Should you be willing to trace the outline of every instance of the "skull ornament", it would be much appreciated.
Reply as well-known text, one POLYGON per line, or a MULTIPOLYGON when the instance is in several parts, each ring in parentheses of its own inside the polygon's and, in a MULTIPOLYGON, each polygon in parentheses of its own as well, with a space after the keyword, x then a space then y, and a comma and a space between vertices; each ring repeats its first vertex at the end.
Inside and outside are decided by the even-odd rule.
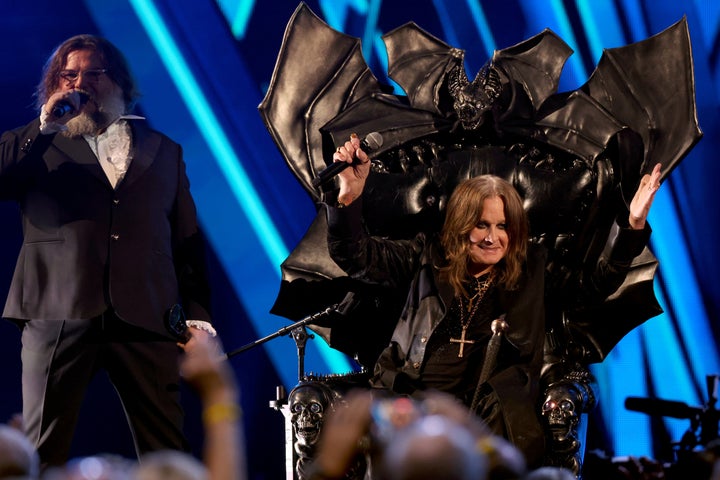
POLYGON ((291 415, 291 421, 295 437, 295 449, 299 456, 309 456, 318 440, 326 413, 332 408, 332 393, 324 384, 317 382, 300 383, 289 394, 289 407, 291 415))
MULTIPOLYGON (((353 376, 322 377, 307 377, 292 390, 288 396, 286 419, 288 418, 292 427, 294 440, 293 447, 295 454, 295 472, 297 480, 308 480, 312 477, 308 469, 312 463, 316 454, 316 450, 327 416, 341 408, 348 408, 342 397, 349 389, 358 385, 366 385, 366 376, 360 375, 356 380, 353 376)), ((343 477, 344 480, 364 480, 367 467, 365 453, 356 456, 343 477)))
POLYGON ((584 424, 581 420, 581 416, 595 407, 595 398, 593 392, 593 378, 586 369, 577 369, 565 374, 563 379, 548 386, 545 392, 545 397, 541 411, 546 430, 551 435, 549 448, 550 454, 545 461, 545 465, 551 465, 565 468, 578 475, 582 467, 582 461, 581 442, 585 435, 584 424))
POLYGON ((554 448, 559 451, 571 451, 575 449, 579 446, 576 434, 577 427, 580 420, 580 409, 576 403, 578 396, 576 391, 567 384, 561 384, 548 389, 542 408, 542 414, 552 435, 553 439, 554 448))

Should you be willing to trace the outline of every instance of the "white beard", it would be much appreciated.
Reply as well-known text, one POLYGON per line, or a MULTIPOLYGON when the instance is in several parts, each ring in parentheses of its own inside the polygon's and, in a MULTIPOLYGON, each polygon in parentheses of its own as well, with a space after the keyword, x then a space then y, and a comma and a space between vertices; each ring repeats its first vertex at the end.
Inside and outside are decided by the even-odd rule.
POLYGON ((67 129, 61 133, 71 138, 76 138, 85 135, 96 135, 106 128, 110 124, 125 113, 125 105, 120 88, 116 87, 111 93, 104 98, 91 99, 90 102, 96 102, 97 108, 94 112, 90 113, 83 111, 76 117, 66 122, 67 129))

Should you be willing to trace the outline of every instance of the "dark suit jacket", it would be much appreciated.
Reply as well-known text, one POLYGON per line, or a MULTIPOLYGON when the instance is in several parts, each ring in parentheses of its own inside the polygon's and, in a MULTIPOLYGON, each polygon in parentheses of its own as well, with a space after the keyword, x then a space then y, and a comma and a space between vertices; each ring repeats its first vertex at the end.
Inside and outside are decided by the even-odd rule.
POLYGON ((129 120, 133 132, 132 162, 123 181, 114 190, 85 139, 71 139, 60 134, 40 135, 38 119, 26 126, 4 133, 0 141, 0 198, 16 200, 21 208, 24 238, 3 316, 12 319, 86 319, 96 317, 112 306, 121 318, 134 325, 165 334, 162 318, 172 304, 182 302, 188 317, 209 321, 209 294, 204 263, 204 248, 198 227, 195 206, 190 193, 180 146, 164 135, 150 129, 143 120, 129 120))

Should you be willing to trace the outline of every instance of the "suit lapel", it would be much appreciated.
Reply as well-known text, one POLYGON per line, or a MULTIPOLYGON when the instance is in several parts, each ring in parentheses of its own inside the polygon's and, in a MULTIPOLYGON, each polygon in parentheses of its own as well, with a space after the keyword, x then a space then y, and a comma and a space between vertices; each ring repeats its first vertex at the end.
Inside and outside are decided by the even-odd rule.
POLYGON ((131 127, 133 140, 132 149, 132 160, 125 177, 118 187, 130 185, 140 177, 149 168, 156 156, 160 146, 161 141, 160 136, 152 133, 141 121, 131 120, 129 123, 131 127))
MULTIPOLYGON (((109 186, 110 184, 94 153, 86 141, 82 138, 72 139, 61 134, 56 134, 53 143, 55 147, 65 158, 59 159, 58 164, 66 162, 69 160, 74 163, 84 166, 86 170, 105 184, 109 186)), ((48 159, 52 162, 52 156, 48 159)))

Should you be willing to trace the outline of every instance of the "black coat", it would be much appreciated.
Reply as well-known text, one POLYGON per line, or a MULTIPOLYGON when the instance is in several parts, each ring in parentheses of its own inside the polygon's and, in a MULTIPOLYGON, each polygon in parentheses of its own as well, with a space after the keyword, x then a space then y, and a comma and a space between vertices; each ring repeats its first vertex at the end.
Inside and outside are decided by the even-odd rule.
POLYGON ((166 333, 162 320, 168 309, 182 300, 188 317, 209 320, 209 293, 205 276, 203 243, 198 228, 195 206, 190 193, 180 146, 164 135, 152 130, 142 120, 129 120, 132 130, 132 162, 124 178, 114 190, 85 139, 71 139, 61 134, 40 135, 38 119, 26 126, 4 133, 0 142, 0 198, 18 201, 21 210, 24 238, 3 315, 12 319, 86 319, 98 316, 111 307, 127 322, 162 334, 166 333))
MULTIPOLYGON (((409 293, 403 310, 388 346, 381 354, 374 370, 373 386, 398 391, 396 381, 404 374, 412 380, 420 378, 428 353, 426 348, 433 333, 445 316, 454 294, 450 285, 439 279, 439 266, 444 262, 435 241, 421 233, 411 240, 393 241, 365 236, 355 227, 360 223, 354 217, 361 213, 361 202, 356 201, 346 209, 332 209, 329 225, 330 238, 329 243, 331 256, 348 274, 395 288, 407 283, 409 293)), ((537 401, 542 364, 545 327, 544 292, 545 249, 533 246, 530 250, 518 290, 500 290, 500 302, 509 327, 503 347, 516 350, 510 357, 516 360, 511 364, 498 364, 488 380, 500 403, 505 427, 510 440, 530 456, 544 453, 544 433, 539 421, 537 401)), ((477 370, 482 366, 467 366, 477 370)))
MULTIPOLYGON (((439 277, 439 267, 445 262, 434 237, 421 233, 409 240, 391 240, 367 235, 362 226, 362 197, 346 208, 328 208, 328 247, 333 260, 353 278, 395 289, 406 289, 408 295, 390 342, 381 354, 374 368, 373 386, 404 393, 405 377, 414 380, 420 379, 428 354, 426 348, 434 331, 445 317, 454 294, 450 285, 439 277)), ((487 382, 497 399, 507 437, 523 452, 530 463, 535 463, 544 453, 545 434, 539 419, 539 394, 546 328, 546 315, 554 299, 546 291, 546 249, 531 243, 518 287, 513 290, 500 289, 500 303, 509 327, 501 347, 507 351, 502 357, 511 361, 497 363, 487 382)), ((620 285, 633 257, 639 254, 648 238, 649 228, 638 231, 620 228, 616 223, 613 236, 587 284, 598 302, 620 285)), ((468 368, 478 369, 482 366, 468 365, 468 368)))

